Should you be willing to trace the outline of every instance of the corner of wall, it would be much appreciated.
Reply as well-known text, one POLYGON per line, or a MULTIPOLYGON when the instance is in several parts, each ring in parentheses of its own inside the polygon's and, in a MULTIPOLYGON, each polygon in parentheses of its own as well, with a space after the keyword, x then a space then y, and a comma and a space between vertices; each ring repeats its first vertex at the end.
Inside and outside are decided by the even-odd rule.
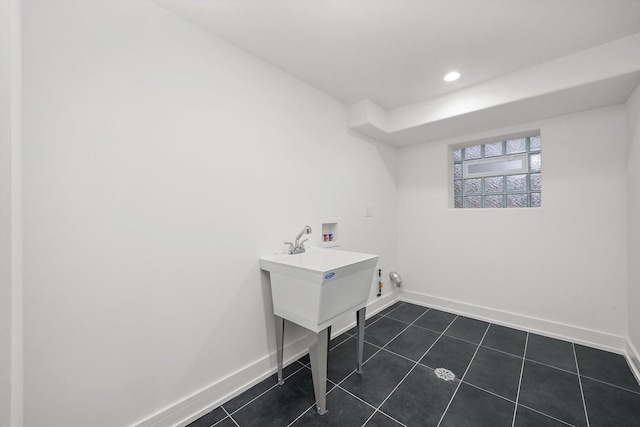
POLYGON ((627 291, 628 309, 628 349, 634 349, 632 353, 635 366, 633 366, 636 376, 640 381, 640 356, 637 350, 640 346, 640 266, 632 261, 640 257, 640 225, 637 220, 640 214, 640 84, 627 100, 626 109, 627 168, 627 265, 628 287, 627 291))
POLYGON ((3 95, 0 99, 0 325, 0 426, 21 427, 23 423, 23 369, 22 294, 21 195, 21 5, 18 0, 0 1, 0 91, 3 95))
POLYGON ((625 350, 625 354, 631 369, 635 377, 636 381, 640 384, 640 353, 630 340, 627 340, 625 350))

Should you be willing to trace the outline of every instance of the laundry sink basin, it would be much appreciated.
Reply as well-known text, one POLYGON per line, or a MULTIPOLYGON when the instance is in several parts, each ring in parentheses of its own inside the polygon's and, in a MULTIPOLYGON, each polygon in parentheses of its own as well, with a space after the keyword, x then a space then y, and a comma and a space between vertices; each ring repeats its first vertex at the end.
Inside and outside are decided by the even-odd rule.
POLYGON ((317 333, 328 327, 342 314, 354 312, 366 306, 378 257, 374 255, 330 249, 315 248, 301 254, 265 256, 260 258, 260 268, 270 272, 273 302, 275 315, 291 321, 317 333))

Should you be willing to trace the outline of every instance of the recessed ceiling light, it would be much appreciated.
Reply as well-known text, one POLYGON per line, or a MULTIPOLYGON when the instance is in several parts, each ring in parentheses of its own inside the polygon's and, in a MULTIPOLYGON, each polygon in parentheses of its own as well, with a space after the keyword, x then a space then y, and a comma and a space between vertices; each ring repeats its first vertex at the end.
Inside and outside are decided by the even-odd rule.
POLYGON ((454 81, 458 79, 460 77, 460 73, 455 71, 453 71, 444 76, 444 80, 448 82, 454 81))

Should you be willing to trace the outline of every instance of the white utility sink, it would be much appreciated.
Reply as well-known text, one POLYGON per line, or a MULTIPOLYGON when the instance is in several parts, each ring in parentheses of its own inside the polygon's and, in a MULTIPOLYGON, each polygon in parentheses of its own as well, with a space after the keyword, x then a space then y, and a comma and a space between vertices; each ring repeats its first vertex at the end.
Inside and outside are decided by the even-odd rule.
POLYGON ((379 256, 333 249, 312 248, 306 252, 292 255, 286 254, 260 257, 260 268, 270 272, 274 310, 274 314, 300 325, 317 333, 327 328, 342 314, 355 312, 366 306, 372 283, 372 276, 379 256))
MULTIPOLYGON (((277 361, 278 367, 278 383, 283 385, 283 369, 284 319, 300 325, 315 332, 309 351, 317 410, 320 415, 326 413, 327 355, 332 323, 343 314, 356 313, 357 327, 357 373, 362 374, 362 367, 366 305, 378 256, 332 249, 321 249, 317 248, 300 253, 260 257, 260 268, 270 272, 270 276, 276 328, 277 361)), ((299 248, 298 241, 303 232, 296 237, 296 244, 291 244, 292 248, 299 248)))

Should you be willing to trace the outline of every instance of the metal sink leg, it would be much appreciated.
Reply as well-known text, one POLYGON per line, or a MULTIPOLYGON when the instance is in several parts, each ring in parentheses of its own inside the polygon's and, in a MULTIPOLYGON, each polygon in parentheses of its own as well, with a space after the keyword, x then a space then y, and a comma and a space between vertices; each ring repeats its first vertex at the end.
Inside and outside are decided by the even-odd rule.
POLYGON ((363 353, 365 323, 366 307, 365 307, 357 311, 357 373, 362 375, 363 371, 362 367, 363 353))
POLYGON ((284 384, 283 373, 283 358, 284 324, 284 318, 275 315, 276 336, 277 356, 277 365, 278 373, 277 371, 278 381, 279 386, 284 384))
POLYGON ((326 413, 326 395, 327 373, 327 361, 328 339, 328 328, 327 328, 316 334, 309 348, 309 352, 310 358, 315 397, 318 414, 322 415, 326 413))

